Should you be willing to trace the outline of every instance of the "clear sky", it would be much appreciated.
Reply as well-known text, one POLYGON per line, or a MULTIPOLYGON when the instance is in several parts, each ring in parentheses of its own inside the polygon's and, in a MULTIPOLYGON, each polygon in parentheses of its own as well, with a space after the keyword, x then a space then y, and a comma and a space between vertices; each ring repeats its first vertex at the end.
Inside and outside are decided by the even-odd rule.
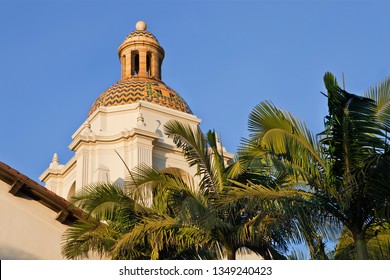
POLYGON ((68 149, 72 135, 84 121, 93 102, 103 91, 120 79, 120 68, 117 49, 127 35, 135 29, 135 23, 140 20, 146 21, 149 29, 158 39, 166 54, 162 69, 163 81, 178 92, 187 102, 196 116, 202 119, 202 130, 214 129, 220 134, 224 145, 230 152, 235 152, 242 137, 247 136, 247 117, 254 106, 264 100, 272 100, 277 106, 287 110, 304 121, 316 133, 321 131, 327 108, 325 97, 319 92, 324 91, 322 79, 326 71, 332 71, 340 80, 344 71, 347 91, 360 94, 371 85, 380 81, 390 74, 390 34, 389 23, 390 1, 293 1, 221 1, 120 1, 116 0, 104 1, 35 1, 1 0, 0 5, 0 160, 37 181, 39 176, 48 166, 54 153, 58 152, 60 163, 66 163, 74 153, 68 149))

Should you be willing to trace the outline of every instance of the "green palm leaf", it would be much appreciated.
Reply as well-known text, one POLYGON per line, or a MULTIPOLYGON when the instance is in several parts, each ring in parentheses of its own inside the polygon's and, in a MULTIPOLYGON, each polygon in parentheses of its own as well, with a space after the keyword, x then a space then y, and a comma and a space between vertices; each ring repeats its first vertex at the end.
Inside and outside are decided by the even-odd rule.
POLYGON ((304 123, 300 122, 287 112, 276 108, 269 100, 261 103, 255 107, 249 117, 248 125, 250 133, 250 145, 245 145, 248 149, 250 153, 254 154, 257 146, 259 153, 264 151, 277 157, 281 157, 291 163, 295 170, 308 181, 315 180, 320 177, 319 171, 327 169, 327 165, 323 157, 319 144, 316 140, 313 133, 308 130, 304 123))
POLYGON ((101 258, 109 255, 112 247, 115 243, 115 240, 118 233, 108 226, 107 224, 83 220, 79 220, 65 232, 62 238, 61 252, 67 259, 76 259, 87 258, 91 252, 97 253, 101 258))
POLYGON ((369 88, 364 94, 364 96, 376 102, 376 110, 375 114, 379 121, 379 124, 381 124, 381 129, 386 132, 390 132, 390 77, 388 77, 376 85, 369 88))

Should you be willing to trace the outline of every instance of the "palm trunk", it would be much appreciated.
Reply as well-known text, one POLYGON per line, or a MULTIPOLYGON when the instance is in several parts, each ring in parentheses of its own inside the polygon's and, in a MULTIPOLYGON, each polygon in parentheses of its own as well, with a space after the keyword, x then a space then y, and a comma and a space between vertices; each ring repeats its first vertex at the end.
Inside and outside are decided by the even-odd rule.
POLYGON ((359 260, 368 260, 368 254, 367 245, 365 239, 365 234, 364 232, 361 232, 357 233, 353 233, 354 242, 356 253, 356 258, 359 260))
POLYGON ((230 260, 236 260, 236 256, 235 252, 236 253, 234 249, 227 249, 227 259, 230 260))

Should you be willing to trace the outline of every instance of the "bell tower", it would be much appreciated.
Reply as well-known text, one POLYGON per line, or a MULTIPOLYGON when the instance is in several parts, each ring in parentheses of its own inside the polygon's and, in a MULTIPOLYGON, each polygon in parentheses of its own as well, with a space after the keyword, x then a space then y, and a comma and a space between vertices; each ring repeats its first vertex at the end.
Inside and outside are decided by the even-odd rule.
POLYGON ((199 125, 201 120, 194 115, 185 100, 175 91, 164 83, 161 76, 161 68, 165 53, 155 36, 147 30, 146 23, 141 21, 136 24, 136 29, 128 35, 118 49, 118 53, 121 65, 121 79, 98 96, 90 108, 86 119, 72 136, 72 141, 68 147, 74 152, 74 156, 65 164, 59 163, 58 156, 54 156, 50 165, 39 178, 45 183, 46 187, 64 198, 71 197, 85 186, 99 182, 114 182, 121 186, 126 186, 129 176, 127 167, 132 168, 142 165, 147 165, 163 170, 169 168, 176 168, 195 176, 196 172, 196 167, 189 167, 181 152, 163 132, 164 124, 173 119, 195 127, 199 125), (121 159, 125 161, 125 166, 121 159))
POLYGON ((164 50, 160 45, 158 41, 154 35, 147 31, 147 24, 143 21, 136 22, 136 30, 130 33, 119 47, 118 52, 121 64, 121 79, 124 80, 134 78, 148 78, 161 81, 161 67, 164 56, 164 50))

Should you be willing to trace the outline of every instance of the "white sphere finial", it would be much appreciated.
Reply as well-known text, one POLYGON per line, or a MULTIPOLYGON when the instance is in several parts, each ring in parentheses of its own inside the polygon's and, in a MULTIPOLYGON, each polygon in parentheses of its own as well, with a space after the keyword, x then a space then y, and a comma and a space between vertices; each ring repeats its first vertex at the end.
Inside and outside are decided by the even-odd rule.
POLYGON ((141 31, 145 31, 147 27, 147 26, 146 22, 142 21, 138 21, 136 24, 136 30, 141 31))

